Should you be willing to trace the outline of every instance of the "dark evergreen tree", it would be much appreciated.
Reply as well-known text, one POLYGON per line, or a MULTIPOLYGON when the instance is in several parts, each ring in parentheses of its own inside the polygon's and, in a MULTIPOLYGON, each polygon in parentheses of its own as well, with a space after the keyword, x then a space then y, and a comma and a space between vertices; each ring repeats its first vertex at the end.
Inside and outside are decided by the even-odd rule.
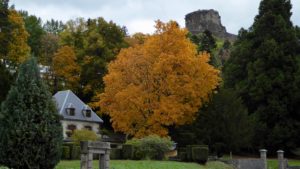
POLYGON ((9 0, 1 0, 0 3, 0 47, 0 59, 2 59, 6 57, 8 52, 8 47, 10 31, 10 23, 8 17, 9 13, 8 4, 9 0))
POLYGON ((16 169, 53 169, 59 161, 62 141, 62 127, 60 123, 60 117, 50 94, 40 77, 39 70, 37 66, 36 60, 32 58, 22 64, 14 86, 10 90, 6 100, 2 103, 0 117, 0 163, 5 166, 16 169))
POLYGON ((226 152, 227 153, 232 152, 230 151, 239 152, 243 148, 249 148, 251 144, 253 134, 254 124, 254 118, 248 115, 247 108, 242 104, 242 100, 231 90, 220 89, 218 93, 214 94, 210 102, 199 111, 199 115, 192 125, 188 125, 186 126, 177 128, 175 133, 173 131, 173 139, 181 145, 182 144, 186 145, 189 144, 205 144, 209 145, 211 151, 219 155, 226 152))
POLYGON ((242 100, 231 90, 221 88, 218 93, 214 94, 210 103, 201 110, 200 110, 198 119, 195 123, 195 128, 198 130, 197 135, 197 139, 202 139, 205 144, 207 144, 217 153, 232 152, 230 151, 239 152, 243 148, 249 148, 251 144, 253 133, 253 127, 254 118, 248 115, 247 108, 242 104, 242 100))
POLYGON ((0 105, 2 101, 4 101, 9 90, 12 82, 12 77, 8 70, 7 71, 5 67, 1 62, 0 65, 0 90, 1 88, 0 93, 0 105))
POLYGON ((201 51, 205 51, 209 53, 213 53, 211 52, 217 47, 215 38, 214 38, 212 34, 209 30, 205 30, 200 36, 200 42, 199 49, 197 50, 201 51))
POLYGON ((295 75, 298 66, 296 61, 298 40, 297 40, 294 27, 290 20, 291 14, 291 4, 290 0, 263 0, 260 5, 259 10, 259 14, 255 17, 255 21, 249 30, 240 29, 238 39, 235 44, 230 58, 225 66, 225 87, 231 88, 235 89, 247 107, 250 113, 255 115, 259 120, 257 127, 255 139, 258 147, 265 147, 272 151, 281 148, 288 150, 300 146, 299 137, 299 118, 295 119, 293 114, 295 113, 293 102, 295 88, 294 83, 295 75))

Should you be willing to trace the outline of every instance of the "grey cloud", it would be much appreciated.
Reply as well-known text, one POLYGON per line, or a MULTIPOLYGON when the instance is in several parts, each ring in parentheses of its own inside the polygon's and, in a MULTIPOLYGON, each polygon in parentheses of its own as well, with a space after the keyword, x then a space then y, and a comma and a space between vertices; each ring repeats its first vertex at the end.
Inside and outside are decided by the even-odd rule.
MULTIPOLYGON (((218 10, 221 16, 222 22, 229 32, 236 34, 241 27, 248 28, 253 23, 253 19, 257 13, 260 0, 181 0, 101 0, 31 0, 27 1, 23 0, 11 0, 11 4, 15 4, 16 8, 26 10, 33 14, 39 16, 44 20, 52 18, 65 21, 78 17, 93 18, 101 16, 108 20, 112 20, 118 24, 123 25, 128 27, 130 33, 134 33, 135 31, 146 32, 151 32, 154 28, 149 28, 146 26, 153 25, 149 22, 159 19, 164 21, 175 20, 184 26, 184 16, 188 13, 200 9, 214 9, 218 10)), ((292 0, 294 14, 292 19, 296 25, 300 25, 300 0, 292 0)))

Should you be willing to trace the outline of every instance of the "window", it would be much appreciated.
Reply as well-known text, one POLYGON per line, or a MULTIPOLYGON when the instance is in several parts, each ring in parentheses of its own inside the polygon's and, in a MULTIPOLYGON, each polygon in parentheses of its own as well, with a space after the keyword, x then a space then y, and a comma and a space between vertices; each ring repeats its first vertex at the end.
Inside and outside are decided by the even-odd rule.
POLYGON ((67 126, 67 129, 72 131, 76 130, 77 126, 76 128, 76 125, 71 124, 67 126))
POLYGON ((72 103, 71 103, 67 106, 66 110, 66 114, 70 116, 75 116, 75 109, 72 103))
POLYGON ((77 127, 75 126, 77 125, 72 124, 69 125, 65 128, 67 129, 66 133, 67 137, 71 137, 72 133, 73 135, 74 129, 75 131, 77 127))
POLYGON ((86 105, 83 109, 82 111, 83 115, 83 116, 87 117, 91 117, 91 113, 92 113, 90 108, 86 105))
POLYGON ((90 126, 85 126, 85 129, 92 131, 92 127, 90 126))

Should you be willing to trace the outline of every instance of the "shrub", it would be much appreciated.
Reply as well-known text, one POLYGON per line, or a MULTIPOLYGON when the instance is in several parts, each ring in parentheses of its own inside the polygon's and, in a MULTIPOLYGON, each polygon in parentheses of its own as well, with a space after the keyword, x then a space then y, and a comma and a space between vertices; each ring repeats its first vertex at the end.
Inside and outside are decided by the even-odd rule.
POLYGON ((85 129, 81 129, 83 130, 74 130, 73 134, 72 134, 71 138, 75 143, 75 144, 79 145, 81 141, 94 141, 98 139, 98 137, 95 132, 85 129))
POLYGON ((178 152, 178 156, 181 162, 182 161, 187 161, 187 153, 185 152, 178 152))
POLYGON ((70 156, 71 154, 71 159, 74 160, 79 160, 80 158, 80 146, 76 145, 73 145, 71 149, 71 153, 70 156))
POLYGON ((127 144, 130 144, 134 146, 134 158, 137 159, 149 159, 160 160, 164 159, 165 156, 164 156, 166 152, 170 150, 173 144, 173 142, 169 139, 171 138, 162 138, 158 136, 154 135, 139 139, 134 139, 127 142, 127 144))
POLYGON ((122 149, 114 148, 112 150, 111 148, 110 155, 110 159, 122 159, 121 155, 122 153, 122 149))
POLYGON ((208 146, 206 145, 187 145, 186 149, 187 161, 194 161, 193 158, 192 153, 192 149, 197 147, 201 148, 202 147, 208 148, 208 146))
POLYGON ((208 151, 210 150, 206 147, 192 147, 192 157, 193 161, 197 162, 201 164, 205 164, 207 162, 208 158, 208 151))
POLYGON ((129 144, 124 144, 122 147, 122 157, 125 159, 133 159, 134 155, 134 149, 133 145, 129 144))
POLYGON ((70 158, 70 147, 68 146, 62 146, 62 159, 67 160, 71 159, 70 158))

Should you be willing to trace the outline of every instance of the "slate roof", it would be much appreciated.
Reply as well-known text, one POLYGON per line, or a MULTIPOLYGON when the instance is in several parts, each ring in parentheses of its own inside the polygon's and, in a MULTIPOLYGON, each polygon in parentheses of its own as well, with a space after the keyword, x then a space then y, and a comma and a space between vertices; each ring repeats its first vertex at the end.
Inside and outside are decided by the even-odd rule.
POLYGON ((56 104, 60 115, 61 114, 64 118, 66 120, 76 120, 81 121, 92 122, 103 123, 103 120, 87 105, 82 101, 70 90, 66 90, 64 91, 60 91, 56 93, 53 97, 56 102, 56 104), (75 107, 75 115, 73 116, 67 115, 66 110, 71 104, 74 109, 75 107), (82 112, 83 109, 86 109, 84 108, 92 110, 91 111, 91 117, 86 117, 82 112))

